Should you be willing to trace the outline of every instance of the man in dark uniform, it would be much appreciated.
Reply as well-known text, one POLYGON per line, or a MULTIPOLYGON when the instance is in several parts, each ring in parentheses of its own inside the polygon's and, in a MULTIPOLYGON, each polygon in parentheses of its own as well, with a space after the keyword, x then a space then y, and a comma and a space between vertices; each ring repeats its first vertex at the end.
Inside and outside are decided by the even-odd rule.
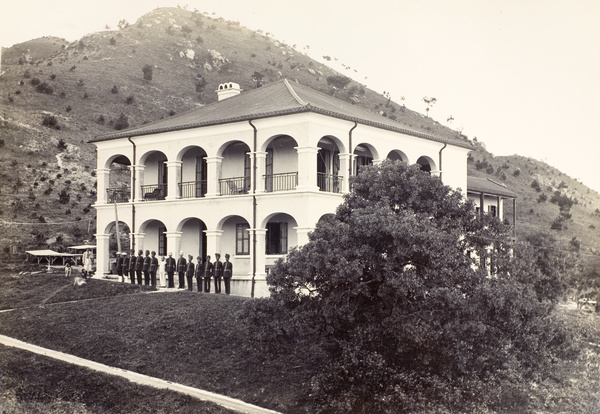
POLYGON ((150 269, 150 283, 153 288, 156 288, 156 275, 158 268, 158 260, 156 257, 156 252, 152 250, 151 254, 150 269))
POLYGON ((198 292, 202 292, 203 290, 203 276, 202 272, 203 268, 202 267, 201 256, 197 256, 197 262, 195 271, 195 275, 197 283, 198 292))
POLYGON ((177 268, 179 280, 179 284, 178 288, 181 289, 185 288, 185 273, 187 269, 187 264, 186 260, 183 256, 183 252, 179 252, 179 258, 177 262, 177 268))
POLYGON ((188 289, 189 291, 193 291, 193 280, 195 268, 195 266, 193 262, 193 257, 192 255, 188 255, 188 260, 186 272, 186 276, 188 289))
POLYGON ((135 284, 135 276, 136 258, 134 250, 130 250, 129 265, 129 275, 131 284, 135 284))
POLYGON ((123 275, 123 271, 122 266, 123 262, 121 252, 117 252, 116 255, 116 273, 117 275, 122 277, 123 275))
POLYGON ((150 269, 151 261, 150 252, 151 251, 147 250, 145 252, 145 256, 143 262, 144 283, 146 286, 150 285, 150 269))
POLYGON ((209 293, 210 293, 210 282, 213 270, 213 266, 211 262, 210 261, 210 256, 207 256, 205 261, 203 265, 204 281, 204 292, 209 293))
POLYGON ((223 269, 223 264, 220 260, 220 254, 216 252, 215 257, 216 259, 214 265, 214 269, 213 271, 214 277, 215 293, 220 294, 221 292, 221 281, 223 269))
POLYGON ((172 252, 169 252, 169 256, 166 260, 165 266, 165 270, 168 276, 168 288, 174 288, 174 273, 176 270, 176 261, 172 256, 172 252))
POLYGON ((230 293, 230 286, 232 275, 233 270, 232 263, 228 260, 230 259, 230 255, 229 254, 225 254, 225 262, 223 265, 223 276, 225 287, 225 291, 228 296, 230 293))
POLYGON ((122 263, 123 277, 122 281, 125 282, 125 279, 129 277, 129 257, 127 253, 123 251, 122 256, 122 263))
POLYGON ((142 274, 144 259, 143 254, 143 250, 138 250, 138 255, 136 259, 135 269, 137 278, 137 284, 141 285, 143 283, 142 280, 142 274))

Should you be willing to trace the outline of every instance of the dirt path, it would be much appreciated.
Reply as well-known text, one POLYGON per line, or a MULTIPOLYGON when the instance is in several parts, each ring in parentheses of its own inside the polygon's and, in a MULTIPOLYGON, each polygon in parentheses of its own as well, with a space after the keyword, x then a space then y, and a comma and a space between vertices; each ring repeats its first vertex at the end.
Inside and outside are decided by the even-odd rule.
POLYGON ((150 386, 161 389, 167 389, 188 395, 201 400, 214 403, 228 409, 243 413, 256 414, 278 414, 277 412, 246 403, 240 400, 235 399, 203 390, 153 377, 122 369, 109 366, 68 354, 48 349, 24 342, 2 335, 0 335, 0 344, 7 346, 21 349, 101 372, 111 375, 115 375, 129 380, 135 383, 150 386))

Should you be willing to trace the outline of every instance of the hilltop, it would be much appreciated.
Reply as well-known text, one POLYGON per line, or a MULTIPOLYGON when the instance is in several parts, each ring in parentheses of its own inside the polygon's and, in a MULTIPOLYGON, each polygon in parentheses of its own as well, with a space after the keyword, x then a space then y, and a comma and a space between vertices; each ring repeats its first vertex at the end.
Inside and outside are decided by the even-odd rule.
MULTIPOLYGON (((93 204, 95 200, 95 148, 87 142, 93 137, 126 126, 137 126, 189 110, 216 100, 215 90, 220 83, 231 81, 239 83, 245 91, 285 78, 305 85, 401 122, 414 129, 437 135, 467 138, 430 118, 405 107, 309 57, 306 53, 274 39, 270 34, 247 29, 239 23, 178 8, 161 8, 146 14, 132 25, 122 20, 117 30, 108 30, 88 35, 75 42, 49 37, 28 41, 4 50, 0 80, 0 147, 0 219, 3 223, 0 245, 8 252, 11 246, 16 246, 19 252, 34 248, 61 248, 93 237, 95 228, 93 204)), ((584 252, 596 252, 600 244, 597 230, 600 226, 600 195, 544 163, 518 156, 494 157, 478 142, 469 160, 469 173, 476 176, 487 176, 505 184, 519 195, 517 237, 526 237, 540 230, 551 232, 568 247, 575 238, 584 252), (570 210, 571 217, 562 222, 560 229, 551 229, 560 209, 550 201, 555 190, 575 200, 570 210), (547 200, 538 202, 539 194, 546 194, 547 200), (530 186, 535 179, 539 184, 540 190, 530 186)))

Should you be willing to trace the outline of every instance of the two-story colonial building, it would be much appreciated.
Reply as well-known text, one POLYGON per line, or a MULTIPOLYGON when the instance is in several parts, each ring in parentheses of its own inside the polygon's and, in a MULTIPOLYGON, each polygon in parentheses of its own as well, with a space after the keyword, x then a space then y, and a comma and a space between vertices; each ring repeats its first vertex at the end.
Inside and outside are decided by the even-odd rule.
POLYGON ((232 294, 260 296, 268 294, 264 280, 269 266, 295 246, 303 245, 320 218, 335 211, 349 187, 349 177, 356 174, 362 166, 389 158, 420 165, 423 169, 439 176, 444 183, 467 194, 467 156, 472 147, 468 141, 458 138, 438 137, 413 130, 400 123, 298 84, 283 80, 264 87, 242 93, 238 84, 228 83, 218 86, 219 101, 173 117, 139 127, 98 136, 91 141, 97 146, 97 274, 109 273, 109 234, 115 222, 115 215, 130 228, 131 249, 155 250, 160 255, 182 251, 195 257, 230 253, 233 266, 232 294), (114 177, 124 166, 128 166, 130 173, 129 185, 114 187, 114 177))

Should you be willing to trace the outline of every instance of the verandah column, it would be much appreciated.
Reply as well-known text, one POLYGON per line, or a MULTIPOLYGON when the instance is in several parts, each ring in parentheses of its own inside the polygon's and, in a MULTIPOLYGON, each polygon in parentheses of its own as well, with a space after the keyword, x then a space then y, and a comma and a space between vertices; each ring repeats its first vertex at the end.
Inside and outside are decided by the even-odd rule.
POLYGON ((101 168, 95 170, 96 174, 97 184, 97 204, 103 204, 108 202, 109 198, 107 194, 107 190, 109 185, 110 169, 108 168, 101 168))
POLYGON ((314 230, 316 228, 312 227, 295 227, 292 229, 296 230, 297 238, 297 246, 300 247, 309 242, 309 239, 308 234, 314 230))
POLYGON ((136 185, 135 186, 135 200, 136 202, 143 201, 143 196, 141 188, 143 184, 144 177, 144 173, 145 165, 134 165, 135 181, 136 185))
POLYGON ((172 253, 174 258, 178 258, 181 247, 181 240, 182 232, 174 231, 169 232, 165 232, 167 239, 167 254, 172 253))
MULTIPOLYGON (((250 237, 250 259, 256 263, 256 277, 266 277, 266 236, 267 228, 257 228, 255 229, 248 229, 250 237), (256 252, 254 249, 254 234, 256 234, 256 252)), ((252 275, 252 266, 249 274, 252 275)))
POLYGON ((180 161, 168 161, 166 163, 168 171, 167 176, 168 183, 167 184, 167 191, 166 200, 173 200, 181 198, 181 194, 179 185, 181 181, 181 167, 183 163, 180 161))
POLYGON ((133 236, 133 240, 135 247, 135 252, 136 256, 139 250, 143 250, 144 244, 143 245, 145 233, 130 233, 130 237, 133 236))
POLYGON ((109 248, 109 242, 110 234, 95 234, 96 242, 96 275, 100 276, 104 276, 108 275, 110 271, 109 262, 110 253, 109 248))
POLYGON ((203 230, 206 235, 207 251, 207 255, 211 256, 211 261, 214 261, 215 257, 215 253, 220 253, 223 261, 224 257, 224 253, 221 252, 221 237, 224 231, 220 230, 203 230))
POLYGON ((317 182, 317 155, 320 147, 305 146, 307 147, 295 147, 298 154, 298 184, 297 189, 307 191, 318 191, 319 189, 317 182))
POLYGON ((206 197, 215 196, 220 195, 219 182, 221 175, 221 166, 223 157, 214 156, 216 157, 206 157, 207 167, 207 190, 206 197))
MULTIPOLYGON (((267 152, 256 152, 256 161, 257 165, 256 172, 257 175, 256 180, 256 193, 265 193, 265 181, 264 176, 266 172, 266 160, 267 152)), ((254 172, 254 168, 252 171, 254 172)))
POLYGON ((350 189, 349 182, 350 173, 352 165, 352 160, 354 159, 354 155, 350 153, 339 153, 340 163, 340 170, 338 174, 342 177, 340 192, 345 193, 349 192, 350 189))

